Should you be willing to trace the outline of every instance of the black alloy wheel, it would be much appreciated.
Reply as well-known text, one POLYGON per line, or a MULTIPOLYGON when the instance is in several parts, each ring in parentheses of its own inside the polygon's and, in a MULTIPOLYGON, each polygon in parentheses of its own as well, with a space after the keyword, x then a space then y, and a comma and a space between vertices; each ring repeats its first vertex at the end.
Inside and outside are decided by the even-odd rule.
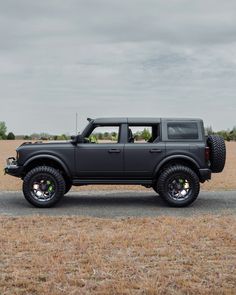
POLYGON ((54 168, 46 166, 41 166, 34 168, 28 172, 23 181, 23 192, 25 197, 28 202, 37 207, 43 207, 41 208, 51 207, 57 203, 65 193, 65 182, 63 177, 59 171, 54 168))
POLYGON ((200 187, 199 183, 199 179, 197 175, 191 168, 185 166, 179 165, 171 166, 166 168, 159 177, 157 185, 160 196, 170 205, 176 207, 182 207, 187 206, 196 200, 198 196, 200 187))

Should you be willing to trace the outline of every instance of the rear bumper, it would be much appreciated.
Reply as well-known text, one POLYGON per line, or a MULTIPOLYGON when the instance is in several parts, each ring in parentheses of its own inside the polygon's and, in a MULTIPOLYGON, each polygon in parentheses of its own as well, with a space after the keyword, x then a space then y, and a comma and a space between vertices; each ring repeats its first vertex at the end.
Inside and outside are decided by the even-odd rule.
POLYGON ((8 158, 7 161, 7 165, 4 169, 5 174, 9 174, 9 175, 17 177, 21 177, 23 169, 23 167, 17 165, 17 161, 12 157, 13 158, 8 158))
POLYGON ((206 180, 210 180, 211 178, 211 173, 212 173, 210 169, 206 168, 202 169, 199 169, 200 180, 201 182, 205 182, 206 180))

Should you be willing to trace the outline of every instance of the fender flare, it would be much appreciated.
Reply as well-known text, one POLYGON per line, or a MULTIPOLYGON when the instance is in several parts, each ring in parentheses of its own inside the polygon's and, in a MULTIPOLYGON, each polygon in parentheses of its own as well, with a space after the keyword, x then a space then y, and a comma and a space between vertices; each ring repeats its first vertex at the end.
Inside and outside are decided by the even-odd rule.
POLYGON ((66 164, 59 158, 53 155, 48 155, 40 154, 42 155, 37 155, 30 158, 25 162, 23 166, 24 168, 28 166, 29 164, 35 160, 40 159, 40 160, 43 159, 49 159, 54 161, 58 163, 64 170, 67 176, 71 177, 71 174, 66 164))
POLYGON ((197 168, 195 169, 200 169, 200 168, 199 164, 195 160, 188 156, 184 155, 170 155, 172 156, 168 156, 168 157, 163 159, 155 168, 154 173, 154 178, 157 175, 161 167, 165 165, 166 163, 171 161, 174 160, 184 160, 190 162, 197 168))

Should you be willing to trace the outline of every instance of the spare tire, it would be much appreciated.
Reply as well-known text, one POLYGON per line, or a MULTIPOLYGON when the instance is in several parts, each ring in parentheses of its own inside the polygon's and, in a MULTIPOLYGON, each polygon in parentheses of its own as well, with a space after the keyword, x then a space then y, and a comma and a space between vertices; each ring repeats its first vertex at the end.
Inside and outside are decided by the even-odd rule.
POLYGON ((217 173, 222 172, 223 168, 224 169, 226 157, 226 149, 225 142, 223 138, 223 137, 216 135, 209 135, 207 139, 207 144, 210 149, 210 169, 211 169, 213 173, 217 173))

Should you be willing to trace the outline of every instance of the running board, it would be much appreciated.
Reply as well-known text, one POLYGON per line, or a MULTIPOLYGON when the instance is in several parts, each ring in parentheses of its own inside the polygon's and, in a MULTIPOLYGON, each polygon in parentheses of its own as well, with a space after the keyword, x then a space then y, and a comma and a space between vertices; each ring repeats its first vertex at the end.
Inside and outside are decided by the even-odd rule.
POLYGON ((78 185, 99 184, 110 184, 133 185, 152 185, 152 180, 136 179, 137 180, 123 179, 74 179, 73 181, 73 185, 78 185))

